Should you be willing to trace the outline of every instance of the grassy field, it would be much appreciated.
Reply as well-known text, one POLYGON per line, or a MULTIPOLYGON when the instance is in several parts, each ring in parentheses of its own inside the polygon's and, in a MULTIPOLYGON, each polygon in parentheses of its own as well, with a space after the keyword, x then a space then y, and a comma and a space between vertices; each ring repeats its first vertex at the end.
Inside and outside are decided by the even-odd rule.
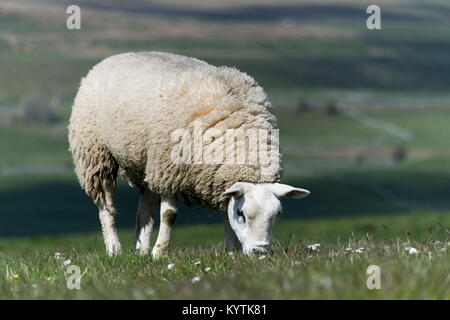
POLYGON ((102 239, 99 233, 75 236, 57 236, 49 238, 9 239, 0 241, 0 269, 6 272, 5 277, 0 283, 0 298, 51 299, 325 299, 450 299, 450 278, 448 270, 448 231, 445 227, 450 221, 448 213, 417 213, 404 215, 369 218, 281 222, 276 227, 275 236, 280 235, 275 241, 272 255, 247 257, 236 253, 231 255, 224 251, 221 226, 217 225, 184 227, 175 229, 173 240, 173 248, 169 257, 155 260, 148 256, 141 256, 131 250, 132 232, 121 232, 121 237, 126 246, 125 253, 115 257, 108 257, 103 251, 102 239), (65 273, 69 264, 78 266, 86 274, 82 277, 80 290, 69 290, 65 273), (369 265, 379 265, 381 272, 381 289, 369 290, 366 285, 367 277, 366 270, 369 265), (418 250, 417 254, 410 254, 407 250, 408 246, 418 250), (318 250, 307 246, 319 243, 318 250), (54 254, 60 254, 59 260, 54 254))
POLYGON ((450 215, 450 130, 450 59, 449 2, 444 0, 416 1, 377 1, 382 9, 382 31, 368 31, 365 25, 366 9, 370 1, 349 0, 335 1, 286 0, 280 3, 267 0, 223 1, 139 0, 131 2, 78 0, 82 10, 82 30, 70 31, 65 28, 67 0, 2 0, 0 8, 0 299, 59 299, 63 298, 114 299, 241 299, 371 299, 450 299, 448 251, 450 215), (166 51, 198 57, 213 64, 235 66, 253 76, 266 90, 278 116, 284 171, 283 182, 311 190, 313 195, 301 201, 283 200, 284 215, 275 228, 274 254, 263 258, 228 254, 223 250, 224 233, 217 214, 182 207, 175 226, 170 257, 155 261, 149 256, 141 257, 131 250, 138 192, 119 180, 117 196, 118 224, 125 254, 112 258, 105 255, 96 208, 80 189, 75 177, 67 140, 67 122, 80 80, 92 66, 107 56, 123 51, 166 51), (67 290, 64 264, 66 260, 86 271, 79 290, 67 290), (381 267, 381 290, 368 290, 366 286, 366 267, 374 264, 381 267), (414 247, 418 254, 408 254, 406 247, 414 247), (307 246, 319 243, 319 250, 314 251, 307 246), (47 116, 38 121, 32 116, 47 116))

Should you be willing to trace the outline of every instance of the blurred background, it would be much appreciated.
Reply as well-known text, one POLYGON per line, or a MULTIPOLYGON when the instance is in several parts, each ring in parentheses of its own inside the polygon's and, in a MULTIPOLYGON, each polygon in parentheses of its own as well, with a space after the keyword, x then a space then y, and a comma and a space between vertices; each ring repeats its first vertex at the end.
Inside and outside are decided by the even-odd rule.
MULTIPOLYGON (((97 0, 0 0, 0 238, 98 231, 100 226, 96 208, 80 188, 74 174, 71 156, 68 150, 67 127, 73 101, 81 79, 91 67, 107 56, 128 51, 165 51, 197 57, 215 65, 233 66, 253 76, 266 91, 278 114, 282 151, 284 155, 284 182, 312 190, 312 196, 302 201, 285 201, 283 220, 301 219, 395 215, 414 213, 425 215, 439 213, 448 218, 450 210, 450 2, 446 0, 400 0, 378 1, 345 0, 295 1, 244 0, 212 1, 188 0, 141 0, 131 1, 97 0), (368 4, 381 6, 382 30, 368 30, 366 26, 368 4), (68 30, 66 9, 71 3, 81 7, 81 30, 68 30)), ((139 192, 120 181, 117 195, 119 228, 133 228, 139 192)), ((179 225, 221 222, 217 215, 183 208, 177 221, 179 225)))

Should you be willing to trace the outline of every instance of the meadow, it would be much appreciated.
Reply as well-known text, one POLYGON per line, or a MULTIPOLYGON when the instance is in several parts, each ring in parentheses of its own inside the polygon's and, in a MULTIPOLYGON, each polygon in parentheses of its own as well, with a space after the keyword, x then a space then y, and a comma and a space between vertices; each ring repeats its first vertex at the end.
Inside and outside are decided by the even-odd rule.
POLYGON ((362 217, 355 219, 333 219, 308 221, 280 222, 274 234, 284 235, 275 240, 273 254, 265 256, 244 256, 238 253, 230 254, 224 251, 220 225, 204 225, 180 227, 174 230, 173 249, 169 257, 155 260, 148 256, 139 256, 130 246, 134 235, 129 231, 120 233, 122 240, 127 240, 125 253, 111 258, 104 253, 101 234, 97 233, 18 240, 5 240, 0 242, 0 268, 8 271, 0 285, 0 297, 10 299, 258 299, 449 299, 448 248, 448 231, 442 225, 448 221, 448 213, 419 212, 400 216, 362 217), (81 280, 81 290, 71 290, 67 288, 66 272, 69 265, 76 265, 85 273, 81 280), (367 278, 366 269, 371 265, 378 265, 381 271, 381 288, 369 290, 366 285, 367 278), (409 246, 417 249, 417 254, 409 253, 409 246))
POLYGON ((0 7, 0 299, 450 299, 450 266, 448 254, 450 215, 450 148, 450 94, 449 52, 450 34, 447 23, 450 6, 446 1, 381 1, 384 19, 382 32, 370 32, 364 27, 365 7, 359 0, 345 0, 339 5, 325 0, 317 4, 302 0, 276 5, 265 0, 212 2, 206 7, 199 1, 138 1, 127 3, 108 1, 79 1, 83 11, 82 30, 72 32, 64 28, 66 1, 46 0, 4 0, 0 7), (132 247, 138 192, 119 179, 117 197, 119 234, 125 249, 121 256, 109 257, 105 254, 96 208, 80 188, 75 177, 67 140, 67 126, 72 102, 80 80, 94 64, 110 54, 139 50, 169 51, 198 57, 214 64, 235 66, 253 76, 266 90, 278 116, 284 171, 283 182, 311 190, 313 195, 303 200, 283 200, 283 214, 274 231, 273 255, 249 257, 225 252, 223 228, 218 214, 182 206, 173 231, 172 250, 169 257, 158 260, 136 254, 132 247), (65 272, 70 265, 77 265, 83 273, 80 290, 68 290, 65 272), (377 264, 381 271, 381 290, 368 290, 366 268, 377 264))

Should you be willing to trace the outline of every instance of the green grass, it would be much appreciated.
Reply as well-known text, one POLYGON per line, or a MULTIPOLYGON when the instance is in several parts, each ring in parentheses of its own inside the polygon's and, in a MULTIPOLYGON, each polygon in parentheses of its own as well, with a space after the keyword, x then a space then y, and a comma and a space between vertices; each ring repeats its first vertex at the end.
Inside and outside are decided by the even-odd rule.
POLYGON ((282 144, 296 144, 303 147, 340 147, 369 144, 377 140, 389 145, 404 144, 413 148, 448 149, 448 137, 447 126, 450 120, 450 108, 398 108, 386 107, 384 108, 371 108, 361 109, 361 112, 373 117, 396 125, 411 131, 413 135, 413 140, 405 141, 382 130, 366 126, 341 112, 338 116, 330 116, 322 109, 302 113, 298 112, 286 111, 281 108, 277 110, 282 144))
POLYGON ((104 253, 101 235, 97 233, 79 235, 0 240, 0 268, 2 275, 0 282, 0 299, 224 299, 450 299, 450 280, 448 270, 448 233, 449 215, 424 212, 415 214, 347 219, 296 221, 280 221, 275 230, 274 253, 262 259, 258 256, 247 257, 237 253, 230 255, 224 251, 222 225, 181 227, 174 229, 171 253, 168 257, 156 260, 148 256, 140 256, 131 249, 133 236, 131 230, 119 233, 126 250, 121 256, 109 257, 104 253), (81 282, 81 290, 69 290, 66 286, 65 269, 63 263, 66 259, 86 272, 81 282), (366 267, 376 264, 381 267, 381 290, 369 290, 366 286, 366 267), (419 250, 417 255, 408 254, 404 249, 410 246, 419 250), (312 251, 307 245, 320 243, 319 251, 312 251), (361 253, 347 250, 364 248, 361 253), (56 251, 62 255, 60 260, 55 258, 56 251), (192 283, 194 277, 199 277, 200 281, 192 283), (174 268, 167 268, 173 262, 174 268))
POLYGON ((0 159, 0 165, 9 166, 14 166, 30 164, 57 165, 65 165, 72 166, 72 162, 68 144, 67 134, 65 128, 60 128, 54 129, 17 126, 0 127, 0 148, 2 152, 0 159))

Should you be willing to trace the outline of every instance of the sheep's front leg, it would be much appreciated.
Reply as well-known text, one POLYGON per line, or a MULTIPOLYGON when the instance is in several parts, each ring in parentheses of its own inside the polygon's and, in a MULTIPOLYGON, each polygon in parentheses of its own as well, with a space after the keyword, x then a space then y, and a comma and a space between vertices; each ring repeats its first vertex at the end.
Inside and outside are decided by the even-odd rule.
POLYGON ((114 198, 115 188, 113 182, 108 182, 104 184, 104 189, 105 195, 104 204, 98 205, 99 211, 99 215, 102 227, 103 235, 106 248, 108 254, 111 255, 121 253, 121 246, 115 225, 115 215, 114 198))
POLYGON ((170 238, 171 230, 176 218, 178 208, 177 203, 177 198, 174 196, 161 196, 160 215, 161 215, 159 233, 154 247, 152 251, 152 255, 156 258, 164 255, 168 255, 169 251, 170 243, 170 238))
POLYGON ((226 240, 225 245, 225 249, 228 251, 238 250, 242 250, 242 247, 240 242, 230 224, 228 216, 226 212, 222 212, 222 217, 224 225, 225 234, 226 240))
POLYGON ((150 249, 150 238, 152 231, 154 223, 154 216, 157 210, 160 198, 158 195, 148 190, 143 190, 141 193, 137 215, 136 222, 135 245, 135 249, 141 254, 147 254, 150 249))

